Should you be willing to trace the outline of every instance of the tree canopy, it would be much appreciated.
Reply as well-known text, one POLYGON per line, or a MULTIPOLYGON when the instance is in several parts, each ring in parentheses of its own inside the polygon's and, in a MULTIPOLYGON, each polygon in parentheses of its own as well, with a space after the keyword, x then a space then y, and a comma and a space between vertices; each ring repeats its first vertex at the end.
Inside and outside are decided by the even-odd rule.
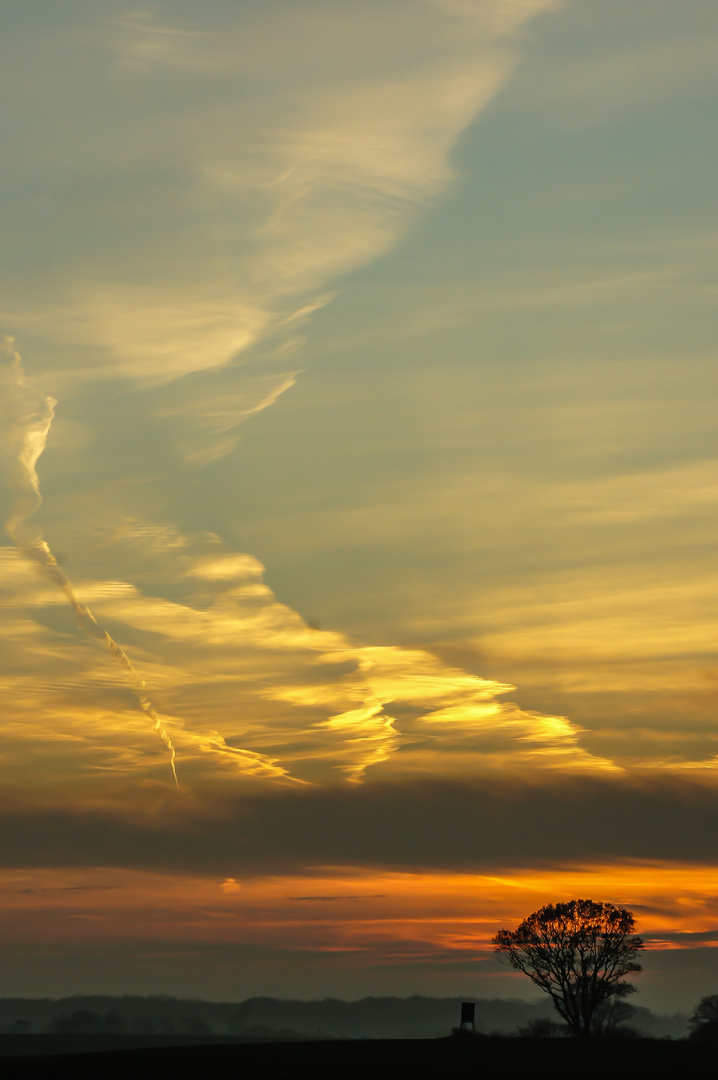
POLYGON ((699 1041, 718 1041, 718 994, 713 994, 702 998, 699 1003, 693 1010, 689 1018, 690 1032, 690 1038, 699 1041))
POLYGON ((608 1002, 634 991, 635 987, 624 980, 626 975, 642 971, 635 958, 644 945, 642 939, 634 934, 636 920, 630 911, 610 904, 581 899, 546 906, 530 915, 514 931, 502 929, 492 940, 497 950, 513 967, 522 972, 551 997, 558 1012, 578 1036, 586 1037, 600 1033, 602 1015, 608 1002))

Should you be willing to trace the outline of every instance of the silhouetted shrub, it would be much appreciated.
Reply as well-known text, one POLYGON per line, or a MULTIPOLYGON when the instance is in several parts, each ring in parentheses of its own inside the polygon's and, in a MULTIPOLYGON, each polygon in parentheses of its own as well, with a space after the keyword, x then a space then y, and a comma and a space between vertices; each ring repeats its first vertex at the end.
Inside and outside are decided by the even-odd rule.
POLYGON ((718 1041, 718 1021, 710 1021, 694 1026, 689 1034, 689 1040, 699 1042, 709 1042, 718 1041))
POLYGON ((99 1033, 104 1030, 103 1019, 100 1014, 87 1010, 77 1010, 70 1014, 62 1013, 55 1017, 50 1023, 48 1030, 54 1033, 73 1034, 86 1033, 90 1034, 99 1033))
POLYGON ((207 1023, 201 1019, 194 1016, 186 1016, 181 1019, 179 1026, 181 1033, 188 1035, 204 1035, 211 1034, 211 1030, 207 1023))
POLYGON ((710 995, 701 999, 699 1003, 694 1009, 689 1018, 690 1033, 688 1038, 694 1041, 707 1042, 718 1041, 718 995, 710 995))
POLYGON ((127 1031, 128 1026, 124 1019, 115 1010, 111 1010, 104 1016, 104 1030, 109 1033, 121 1033, 127 1031))
POLYGON ((132 1029, 135 1033, 142 1034, 152 1034, 156 1033, 156 1024, 148 1017, 139 1017, 133 1022, 132 1029))
POLYGON ((552 1038, 569 1036, 571 1032, 567 1025, 560 1024, 548 1018, 535 1018, 517 1029, 515 1033, 517 1037, 526 1038, 552 1038))
POLYGON ((117 1034, 127 1030, 127 1024, 115 1010, 111 1010, 103 1016, 97 1012, 81 1009, 69 1014, 61 1013, 50 1022, 48 1029, 52 1033, 71 1034, 117 1034))

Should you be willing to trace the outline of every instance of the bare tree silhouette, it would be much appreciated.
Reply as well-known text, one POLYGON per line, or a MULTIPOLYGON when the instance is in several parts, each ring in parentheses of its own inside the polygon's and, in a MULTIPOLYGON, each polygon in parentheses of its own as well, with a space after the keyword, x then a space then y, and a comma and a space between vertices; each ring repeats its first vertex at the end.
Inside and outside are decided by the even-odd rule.
POLYGON ((513 931, 503 929, 492 939, 497 951, 516 969, 521 971, 550 996, 558 1012, 576 1035, 583 1038, 600 1034, 607 1004, 634 991, 635 987, 624 980, 624 976, 642 971, 635 958, 644 945, 641 938, 634 935, 635 921, 632 913, 626 909, 590 900, 573 900, 544 907, 530 915, 513 931))

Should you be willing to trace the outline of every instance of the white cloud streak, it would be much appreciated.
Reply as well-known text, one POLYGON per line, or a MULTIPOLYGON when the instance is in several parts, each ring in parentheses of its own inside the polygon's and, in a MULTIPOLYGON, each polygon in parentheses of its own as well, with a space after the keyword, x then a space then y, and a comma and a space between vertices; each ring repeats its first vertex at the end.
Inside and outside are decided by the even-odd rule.
POLYGON ((153 723, 153 727, 169 751, 171 769, 175 785, 179 787, 175 764, 175 749, 161 718, 154 707, 145 683, 123 649, 99 623, 88 606, 80 600, 71 580, 59 564, 41 532, 27 530, 28 520, 42 503, 36 465, 45 448, 54 414, 55 400, 33 391, 25 377, 20 356, 13 348, 12 339, 6 339, 2 347, 7 359, 4 367, 0 367, 0 382, 3 386, 5 407, 10 413, 10 422, 5 433, 7 443, 4 450, 12 458, 13 449, 21 472, 15 483, 16 500, 5 528, 24 556, 37 564, 51 581, 63 592, 76 614, 80 625, 89 636, 100 639, 108 651, 122 668, 142 710, 153 723))

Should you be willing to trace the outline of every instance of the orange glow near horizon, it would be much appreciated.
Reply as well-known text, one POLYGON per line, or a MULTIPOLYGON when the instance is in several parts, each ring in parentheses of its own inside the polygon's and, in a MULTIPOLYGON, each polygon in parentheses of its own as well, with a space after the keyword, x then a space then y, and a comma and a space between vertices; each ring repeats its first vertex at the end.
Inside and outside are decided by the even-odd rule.
POLYGON ((439 964, 491 955, 490 939, 501 926, 512 926, 542 905, 578 896, 613 902, 633 910, 649 948, 674 949, 692 945, 691 935, 718 932, 718 868, 699 865, 636 863, 482 874, 375 872, 355 868, 324 870, 297 876, 212 879, 109 869, 5 871, 1 878, 0 904, 15 941, 27 934, 36 941, 125 940, 139 947, 150 942, 198 944, 247 943, 296 952, 352 953, 356 963, 404 964, 423 959, 439 964))

